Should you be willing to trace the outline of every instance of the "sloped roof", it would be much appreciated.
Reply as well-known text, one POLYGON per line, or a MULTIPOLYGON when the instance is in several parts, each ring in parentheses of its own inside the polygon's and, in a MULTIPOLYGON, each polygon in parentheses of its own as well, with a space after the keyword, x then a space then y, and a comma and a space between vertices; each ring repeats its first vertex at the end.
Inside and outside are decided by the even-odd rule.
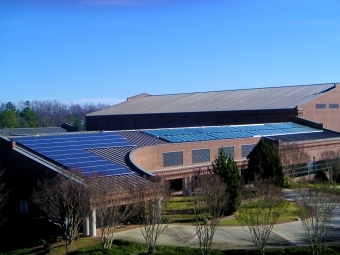
POLYGON ((149 146, 154 145, 170 143, 163 140, 149 135, 144 133, 140 131, 116 131, 114 132, 124 137, 129 141, 137 145, 133 147, 123 147, 107 148, 103 148, 89 149, 88 151, 94 154, 119 165, 127 168, 131 168, 128 163, 127 155, 133 150, 139 147, 149 146))
POLYGON ((160 95, 152 95, 144 94, 131 98, 127 101, 105 109, 88 114, 86 116, 118 115, 141 114, 174 113, 197 112, 232 111, 253 110, 291 109, 293 109, 300 105, 304 104, 318 97, 335 88, 336 83, 329 83, 325 84, 305 85, 279 87, 261 88, 233 90, 191 93, 160 95))

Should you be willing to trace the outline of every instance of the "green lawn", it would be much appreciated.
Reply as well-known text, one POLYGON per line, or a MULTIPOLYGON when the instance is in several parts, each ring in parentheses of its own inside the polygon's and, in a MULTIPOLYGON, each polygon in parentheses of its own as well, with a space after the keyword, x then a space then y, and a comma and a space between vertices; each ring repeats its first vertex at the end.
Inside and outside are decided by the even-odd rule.
POLYGON ((192 212, 192 206, 190 201, 190 197, 172 197, 165 210, 165 217, 169 217, 174 223, 192 223, 195 221, 194 216, 192 212))
MULTIPOLYGON (((277 222, 277 223, 281 223, 291 221, 298 217, 298 206, 293 202, 288 202, 288 206, 285 211, 279 218, 277 222)), ((221 221, 220 225, 223 226, 227 226, 240 225, 239 221, 236 219, 229 219, 231 220, 227 220, 221 221)), ((237 211, 236 214, 237 216, 237 211)))
MULTIPOLYGON (((132 255, 147 255, 147 248, 145 244, 125 241, 119 240, 115 240, 111 249, 107 251, 102 249, 101 244, 90 245, 86 247, 77 249, 69 252, 70 255, 132 255)), ((201 255, 201 252, 199 248, 184 247, 180 247, 164 245, 157 245, 155 255, 201 255)), ((290 247, 286 248, 266 249, 266 255, 309 255, 310 251, 308 247, 290 247)), ((243 249, 227 250, 222 251, 220 250, 212 250, 211 255, 259 255, 258 251, 254 248, 255 249, 249 249, 241 250, 243 249)), ((28 249, 22 249, 6 253, 0 253, 0 255, 24 255, 43 254, 47 253, 33 253, 28 249)), ((325 246, 322 254, 333 255, 340 254, 340 246, 325 246)), ((65 250, 58 253, 53 251, 49 254, 54 255, 61 255, 65 254, 65 250)))
MULTIPOLYGON (((169 203, 165 211, 165 215, 171 218, 174 223, 188 223, 192 224, 195 221, 190 201, 190 197, 173 197, 169 203)), ((281 223, 289 221, 293 221, 294 219, 298 217, 298 208, 296 204, 290 201, 289 204, 284 214, 280 216, 277 223, 281 223)), ((237 219, 231 219, 227 220, 221 221, 221 225, 225 226, 240 225, 237 219)), ((237 211, 236 214, 237 216, 237 211)))

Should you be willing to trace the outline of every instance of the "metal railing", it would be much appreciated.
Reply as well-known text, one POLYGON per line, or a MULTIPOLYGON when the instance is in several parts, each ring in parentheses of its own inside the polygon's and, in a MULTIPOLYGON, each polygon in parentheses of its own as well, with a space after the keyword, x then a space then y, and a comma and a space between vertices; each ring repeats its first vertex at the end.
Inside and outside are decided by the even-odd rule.
POLYGON ((330 169, 335 168, 340 168, 340 158, 333 158, 335 159, 330 159, 324 160, 314 161, 306 163, 290 165, 288 166, 284 166, 284 172, 289 176, 294 178, 295 177, 301 177, 315 174, 319 171, 323 171, 327 173, 330 169))

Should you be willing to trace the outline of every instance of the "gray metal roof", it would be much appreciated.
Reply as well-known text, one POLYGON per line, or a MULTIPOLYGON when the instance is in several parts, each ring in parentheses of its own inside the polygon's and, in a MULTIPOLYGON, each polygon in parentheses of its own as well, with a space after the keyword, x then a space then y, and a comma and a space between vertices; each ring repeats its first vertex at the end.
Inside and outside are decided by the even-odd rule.
POLYGON ((177 94, 159 95, 152 95, 144 94, 131 99, 127 101, 105 109, 88 114, 86 116, 116 115, 135 114, 179 113, 192 112, 236 111, 251 110, 293 109, 310 101, 322 95, 335 88, 336 83, 326 83, 328 84, 305 85, 249 89, 233 90, 205 92, 177 94))
POLYGON ((51 134, 57 134, 62 133, 69 132, 69 131, 61 127, 46 127, 42 128, 15 128, 11 129, 7 128, 3 129, 0 129, 0 135, 3 136, 27 136, 32 135, 51 134))
POLYGON ((54 134, 60 134, 68 132, 76 132, 78 131, 78 127, 72 125, 67 123, 63 123, 57 127, 48 127, 28 128, 8 128, 0 129, 0 135, 3 136, 31 136, 35 135, 54 134))
POLYGON ((268 136, 267 138, 275 140, 279 140, 283 143, 295 142, 306 141, 310 141, 326 139, 331 139, 335 138, 339 139, 340 137, 340 133, 335 131, 329 130, 324 129, 322 132, 316 132, 297 134, 292 134, 276 136, 268 136))

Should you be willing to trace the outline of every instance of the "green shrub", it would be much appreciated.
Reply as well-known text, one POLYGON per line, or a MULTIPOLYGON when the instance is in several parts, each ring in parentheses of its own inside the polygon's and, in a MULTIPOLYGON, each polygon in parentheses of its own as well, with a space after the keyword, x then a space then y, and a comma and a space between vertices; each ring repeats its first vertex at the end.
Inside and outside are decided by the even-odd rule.
POLYGON ((4 254, 8 255, 30 255, 32 254, 29 249, 25 248, 21 249, 20 249, 12 251, 4 254))
POLYGON ((275 185, 282 187, 284 186, 284 176, 283 169, 279 155, 270 144, 269 144, 262 138, 260 141, 251 152, 248 157, 250 158, 248 164, 248 170, 244 173, 247 175, 243 178, 247 181, 252 181, 256 174, 260 174, 262 178, 266 179, 269 178, 274 180, 275 185))
POLYGON ((290 176, 284 175, 283 186, 285 188, 291 188, 292 186, 292 182, 293 184, 292 178, 288 177, 290 176))

